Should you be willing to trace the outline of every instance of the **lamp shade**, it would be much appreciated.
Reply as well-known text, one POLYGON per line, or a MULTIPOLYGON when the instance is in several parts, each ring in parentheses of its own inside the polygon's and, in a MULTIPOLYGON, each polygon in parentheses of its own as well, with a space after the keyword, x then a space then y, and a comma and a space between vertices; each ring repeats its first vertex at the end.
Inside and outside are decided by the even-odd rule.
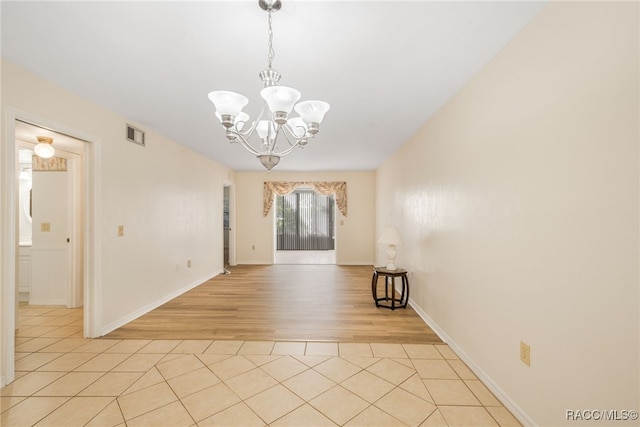
POLYGON ((41 158, 51 158, 55 154, 55 150, 52 146, 53 138, 41 136, 38 136, 37 139, 39 143, 34 147, 34 153, 41 158))
POLYGON ((292 88, 284 86, 270 86, 272 87, 267 87, 261 90, 261 96, 267 103, 271 112, 275 113, 279 112, 290 113, 295 103, 299 100, 301 96, 300 92, 292 88))
POLYGON ((327 102, 319 101, 313 100, 315 101, 304 101, 299 103, 295 106, 295 110, 306 123, 315 123, 320 124, 324 118, 325 114, 329 110, 330 106, 327 102))
POLYGON ((208 94, 209 99, 214 105, 220 116, 227 115, 235 117, 239 115, 241 111, 248 103, 248 98, 240 94, 229 91, 213 91, 208 94))
POLYGON ((381 243, 391 245, 399 245, 403 243, 403 240, 398 230, 394 226, 386 229, 378 241, 381 243))
POLYGON ((275 138, 276 132, 276 128, 274 122, 266 120, 260 120, 256 126, 256 130, 260 138, 263 139, 268 137, 271 139, 275 138))

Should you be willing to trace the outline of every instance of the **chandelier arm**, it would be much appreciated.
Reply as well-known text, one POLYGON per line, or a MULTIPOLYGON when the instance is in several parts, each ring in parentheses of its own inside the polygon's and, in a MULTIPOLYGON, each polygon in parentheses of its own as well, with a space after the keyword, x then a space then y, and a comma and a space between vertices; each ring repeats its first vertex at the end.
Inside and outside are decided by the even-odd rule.
POLYGON ((281 152, 277 152, 271 153, 274 155, 276 155, 280 157, 284 157, 285 156, 300 145, 299 142, 296 142, 295 144, 285 150, 284 150, 281 152))
MULTIPOLYGON (((257 117, 253 122, 250 128, 246 131, 236 130, 235 133, 241 135, 246 139, 250 138, 251 136, 254 132, 263 116, 265 111, 265 107, 264 102, 261 111, 257 117)), ((236 126, 233 126, 237 128, 237 123, 236 126)))
POLYGON ((287 124, 281 126, 284 128, 284 133, 287 139, 287 142, 291 145, 299 144, 301 140, 306 139, 308 139, 312 136, 307 136, 306 133, 306 129, 305 129, 301 127, 300 128, 305 131, 305 135, 301 136, 303 137, 298 137, 292 130, 291 126, 287 123, 287 124), (296 142, 292 142, 292 138, 294 141, 296 142))
POLYGON ((305 138, 297 139, 293 142, 288 138, 290 137, 286 137, 288 142, 290 145, 288 148, 280 152, 273 152, 272 154, 282 157, 286 156, 288 154, 296 148, 300 146, 301 147, 302 146, 300 142, 305 138))
POLYGON ((289 146, 295 145, 296 142, 297 144, 297 139, 293 133, 292 133, 290 128, 289 128, 288 124, 285 124, 281 126, 283 130, 283 132, 282 132, 285 136, 285 138, 289 146), (291 138, 292 136, 295 142, 292 143, 291 138))
POLYGON ((234 132, 234 134, 237 138, 237 142, 239 142, 241 146, 249 152, 255 155, 259 155, 263 153, 257 150, 247 141, 243 135, 238 133, 234 132))
POLYGON ((278 140, 278 137, 281 133, 282 125, 277 125, 273 128, 275 128, 275 134, 272 135, 270 131, 269 134, 269 143, 267 147, 266 153, 269 154, 274 154, 274 151, 276 148, 278 140))
POLYGON ((261 111, 256 119, 248 129, 244 131, 238 129, 238 122, 232 127, 227 130, 237 138, 235 142, 239 142, 241 146, 251 153, 255 155, 260 155, 265 153, 253 147, 249 140, 255 132, 258 124, 261 121, 265 111, 265 107, 263 103, 261 111))

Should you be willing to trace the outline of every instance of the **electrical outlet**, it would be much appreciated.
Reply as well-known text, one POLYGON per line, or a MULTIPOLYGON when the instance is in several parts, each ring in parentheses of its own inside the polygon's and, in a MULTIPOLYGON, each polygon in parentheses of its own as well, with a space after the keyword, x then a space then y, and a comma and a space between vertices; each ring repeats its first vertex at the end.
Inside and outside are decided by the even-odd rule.
POLYGON ((255 250, 255 245, 252 245, 252 250, 255 250))
POLYGON ((124 235, 124 226, 122 225, 118 225, 118 228, 117 233, 118 237, 123 237, 124 235))
POLYGON ((520 360, 529 367, 531 362, 530 359, 530 346, 527 344, 521 341, 520 344, 520 360))
POLYGON ((191 259, 188 259, 187 262, 187 268, 191 268, 192 267, 192 263, 191 259))
POLYGON ((44 223, 41 223, 41 232, 49 232, 51 231, 50 227, 50 223, 46 222, 42 222, 44 223))

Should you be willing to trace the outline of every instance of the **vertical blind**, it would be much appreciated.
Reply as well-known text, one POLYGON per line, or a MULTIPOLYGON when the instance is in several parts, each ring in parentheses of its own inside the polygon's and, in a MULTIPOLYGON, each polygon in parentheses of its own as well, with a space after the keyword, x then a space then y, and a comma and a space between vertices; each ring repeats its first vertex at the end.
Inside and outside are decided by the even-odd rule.
POLYGON ((277 250, 334 250, 334 196, 324 196, 309 190, 299 189, 285 196, 280 195, 276 196, 277 240, 277 250))

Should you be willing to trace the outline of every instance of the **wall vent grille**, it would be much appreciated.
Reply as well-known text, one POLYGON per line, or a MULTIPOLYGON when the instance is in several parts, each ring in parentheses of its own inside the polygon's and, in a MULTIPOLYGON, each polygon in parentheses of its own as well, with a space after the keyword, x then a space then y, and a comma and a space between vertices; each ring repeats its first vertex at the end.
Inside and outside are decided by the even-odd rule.
POLYGON ((126 128, 126 139, 131 142, 135 143, 142 146, 145 146, 145 132, 127 123, 126 128))

